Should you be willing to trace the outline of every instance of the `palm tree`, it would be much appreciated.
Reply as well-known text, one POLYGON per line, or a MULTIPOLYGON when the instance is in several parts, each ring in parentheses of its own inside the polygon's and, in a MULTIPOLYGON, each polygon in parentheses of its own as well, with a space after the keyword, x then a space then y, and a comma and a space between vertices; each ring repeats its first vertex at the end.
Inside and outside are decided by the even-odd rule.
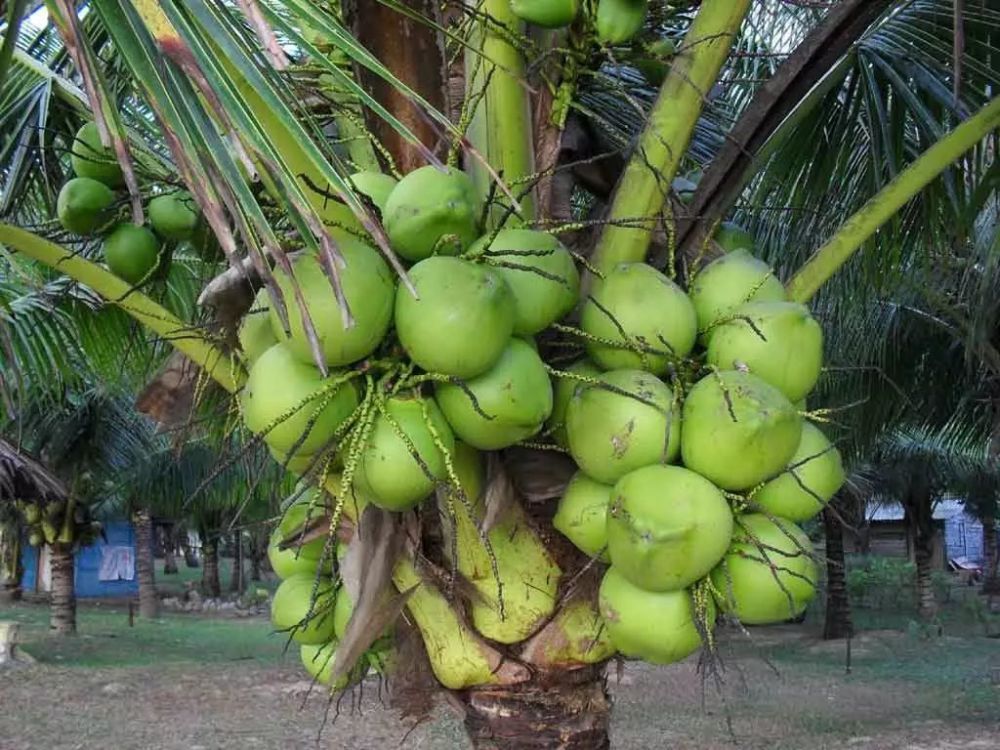
MULTIPOLYGON (((693 267, 704 253, 703 238, 734 208, 787 279, 791 299, 809 301, 838 336, 840 315, 863 295, 852 320, 883 319, 883 331, 911 313, 881 305, 897 288, 878 281, 913 274, 939 260, 958 223, 955 197, 994 173, 996 146, 989 140, 1000 119, 1000 101, 990 99, 997 78, 991 44, 999 16, 987 6, 965 7, 963 49, 953 61, 953 4, 945 0, 847 1, 826 12, 767 0, 654 3, 637 44, 598 44, 588 12, 567 31, 528 30, 506 0, 485 0, 468 6, 424 1, 316 3, 131 3, 94 0, 79 17, 68 4, 47 5, 71 55, 28 32, 21 45, 45 63, 39 68, 18 51, 2 102, 15 102, 23 110, 32 97, 48 96, 64 143, 83 117, 72 81, 86 88, 86 100, 124 159, 133 218, 142 221, 143 184, 182 181, 194 196, 226 255, 239 270, 253 268, 254 281, 281 311, 269 263, 284 264, 286 249, 321 253, 337 268, 334 249, 345 237, 368 234, 396 262, 371 202, 358 197, 348 177, 357 170, 408 171, 414 166, 449 158, 494 199, 487 217, 488 230, 508 220, 560 231, 599 276, 617 263, 651 259, 671 269, 693 267), (704 171, 687 208, 667 189, 681 172, 704 171), (653 59, 645 41, 679 39, 678 51, 667 59, 653 59), (847 262, 878 230, 878 242, 847 262)), ((467 707, 467 726, 476 746, 608 748, 609 703, 601 685, 603 660, 591 650, 556 656, 538 644, 563 637, 568 607, 547 610, 530 642, 505 644, 484 640, 445 595, 431 560, 442 546, 436 509, 421 513, 425 538, 410 543, 416 548, 369 568, 390 571, 439 679, 467 707), (468 658, 481 668, 456 675, 453 667, 468 658)), ((45 141, 4 162, 5 196, 23 196, 3 214, 17 226, 0 225, 0 243, 62 272, 120 306, 203 368, 224 390, 238 391, 244 381, 241 363, 230 360, 230 326, 249 306, 245 270, 219 273, 205 300, 217 303, 213 324, 187 307, 164 305, 160 286, 136 292, 95 264, 95 243, 78 242, 71 253, 44 222, 61 181, 58 159, 45 141)), ((562 490, 555 459, 506 453, 501 461, 522 493, 507 493, 502 509, 538 526, 542 535, 521 534, 517 559, 547 560, 557 569, 542 539, 558 549, 545 508, 562 490)), ((900 398, 862 409, 871 445, 900 411, 900 398)), ((357 616, 350 627, 362 651, 383 631, 357 616)), ((935 369, 925 357, 910 362, 929 379, 947 384, 948 366, 935 369)), ((564 595, 586 561, 570 556, 559 579, 564 595)), ((463 539, 460 552, 476 556, 476 539, 463 539)), ((13 121, 15 105, 0 111, 0 123, 13 121)), ((374 522, 390 536, 397 520, 374 522)))

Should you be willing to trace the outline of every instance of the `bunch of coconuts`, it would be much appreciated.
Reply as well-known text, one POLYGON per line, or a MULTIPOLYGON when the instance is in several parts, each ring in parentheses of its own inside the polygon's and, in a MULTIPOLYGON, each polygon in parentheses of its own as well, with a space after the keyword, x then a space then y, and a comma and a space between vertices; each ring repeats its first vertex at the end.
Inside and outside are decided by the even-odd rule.
MULTIPOLYGON (((480 230, 481 202, 470 179, 460 171, 423 167, 397 182, 381 174, 357 174, 352 181, 379 208, 392 249, 406 261, 414 294, 398 282, 375 247, 359 238, 339 239, 339 282, 351 316, 344 315, 320 259, 306 252, 293 260, 294 281, 278 269, 275 277, 286 301, 302 297, 326 365, 325 374, 317 365, 298 303, 287 304, 287 330, 264 289, 238 332, 249 375, 240 400, 244 422, 292 472, 338 480, 342 498, 396 512, 410 511, 441 491, 472 495, 458 464, 516 444, 547 443, 567 451, 580 468, 559 503, 553 525, 580 549, 609 565, 600 590, 600 609, 614 647, 626 655, 662 664, 685 657, 706 640, 719 609, 750 625, 780 622, 801 614, 815 592, 816 570, 808 537, 795 525, 815 515, 844 482, 839 454, 819 429, 804 421, 804 400, 821 374, 823 332, 804 306, 790 302, 771 268, 740 247, 701 269, 685 289, 647 263, 622 263, 603 276, 581 307, 574 335, 585 345, 586 357, 570 365, 545 362, 534 339, 576 308, 581 279, 574 258, 554 235, 528 229, 480 230)), ((295 545, 286 534, 302 525, 299 517, 273 539, 275 569, 285 578, 275 597, 272 620, 304 645, 303 659, 314 676, 330 663, 337 638, 336 612, 349 607, 325 573, 316 578, 323 542, 295 545)), ((299 514, 328 501, 314 497, 299 514)))
POLYGON ((57 197, 57 218, 66 232, 85 237, 100 235, 103 239, 102 247, 104 259, 110 271, 133 286, 141 285, 167 266, 173 243, 192 241, 200 225, 198 207, 189 193, 175 188, 163 188, 147 202, 146 211, 149 226, 138 226, 129 221, 119 221, 123 180, 122 171, 113 153, 101 143, 96 124, 92 121, 84 124, 75 135, 70 152, 70 163, 75 176, 63 185, 57 197))

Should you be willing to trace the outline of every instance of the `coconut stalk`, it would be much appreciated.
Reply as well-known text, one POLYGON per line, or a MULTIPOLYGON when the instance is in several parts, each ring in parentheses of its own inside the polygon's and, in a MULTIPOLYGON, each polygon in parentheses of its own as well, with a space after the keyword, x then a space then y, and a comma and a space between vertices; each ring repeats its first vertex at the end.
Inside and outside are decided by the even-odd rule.
MULTIPOLYGON (((521 220, 529 221, 533 216, 534 197, 529 193, 522 194, 527 181, 535 171, 534 154, 532 143, 532 122, 523 55, 510 41, 522 32, 522 22, 512 13, 509 0, 486 0, 477 7, 482 15, 477 20, 465 59, 467 84, 466 103, 471 117, 467 133, 468 139, 519 200, 521 220)), ((466 167, 483 197, 489 194, 494 177, 481 161, 469 158, 466 167)), ((487 229, 492 229, 507 212, 505 207, 493 206, 487 220, 487 229)))
POLYGON ((598 241, 593 261, 600 271, 605 272, 622 262, 640 262, 645 259, 651 239, 683 156, 686 151, 707 95, 715 83, 750 4, 749 0, 705 0, 675 55, 670 71, 661 87, 637 146, 615 190, 606 225, 598 241))
POLYGON ((935 143, 845 222, 832 238, 816 251, 786 285, 790 299, 799 302, 807 302, 883 224, 893 217, 903 206, 956 161, 1000 125, 1000 97, 995 97, 975 115, 965 121, 935 143))

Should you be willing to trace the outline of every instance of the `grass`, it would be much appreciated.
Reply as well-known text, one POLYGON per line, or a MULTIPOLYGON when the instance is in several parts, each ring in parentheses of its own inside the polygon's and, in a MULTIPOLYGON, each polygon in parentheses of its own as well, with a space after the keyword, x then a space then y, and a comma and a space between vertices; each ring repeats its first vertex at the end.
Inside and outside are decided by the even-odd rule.
MULTIPOLYGON (((203 571, 202 567, 190 568, 184 564, 183 558, 178 556, 178 573, 168 575, 163 572, 163 560, 155 559, 155 572, 157 589, 164 595, 180 595, 190 588, 199 589, 203 571)), ((232 558, 221 558, 219 562, 220 576, 220 584, 224 594, 228 593, 232 576, 233 562, 232 558)), ((249 565, 245 562, 246 587, 253 586, 257 588, 265 588, 272 592, 277 586, 279 582, 273 574, 264 574, 264 580, 252 583, 249 579, 249 565)))

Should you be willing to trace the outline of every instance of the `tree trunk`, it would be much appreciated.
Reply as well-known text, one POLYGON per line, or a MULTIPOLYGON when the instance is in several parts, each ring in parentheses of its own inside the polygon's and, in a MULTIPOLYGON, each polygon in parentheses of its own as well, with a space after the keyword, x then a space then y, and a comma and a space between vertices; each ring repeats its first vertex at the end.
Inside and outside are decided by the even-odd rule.
MULTIPOLYGON (((823 639, 830 640, 849 638, 853 633, 850 603, 847 592, 843 526, 837 513, 838 509, 828 507, 823 512, 822 517, 824 526, 826 545, 827 575, 826 609, 823 639)), ((830 505, 837 503, 836 496, 830 505)))
POLYGON ((538 673, 530 683, 506 687, 471 689, 457 694, 466 709, 465 726, 474 748, 478 750, 605 750, 610 749, 609 733, 611 703, 604 681, 604 666, 589 666, 580 669, 538 673))
POLYGON ((187 534, 182 534, 181 545, 185 561, 186 568, 199 568, 199 560, 194 550, 189 543, 187 538, 187 534))
POLYGON ((72 635, 76 633, 76 603, 74 583, 74 552, 71 544, 54 543, 51 547, 50 561, 51 565, 51 596, 50 627, 57 635, 72 635))
POLYGON ((998 575, 998 561, 1000 561, 1000 552, 998 552, 998 542, 995 519, 987 518, 983 520, 983 574, 982 593, 991 595, 1000 594, 1000 575, 998 575))
POLYGON ((233 539, 234 547, 232 569, 232 574, 230 584, 230 593, 242 594, 244 589, 243 574, 244 561, 242 532, 236 531, 233 539))
POLYGON ((165 539, 164 548, 164 564, 163 571, 164 575, 175 575, 179 573, 177 562, 175 544, 172 533, 169 532, 165 539))
POLYGON ((155 619, 158 613, 158 602, 155 584, 155 573, 153 551, 153 525, 150 512, 143 508, 135 514, 134 522, 136 537, 136 564, 139 592, 139 616, 146 619, 155 619))
POLYGON ((262 579, 261 560, 264 553, 264 544, 262 544, 261 536, 259 532, 255 531, 250 534, 249 559, 250 557, 250 580, 254 582, 260 582, 262 579))
POLYGON ((0 604, 16 601, 20 600, 22 594, 21 583, 24 573, 21 559, 22 549, 20 537, 20 530, 15 523, 8 526, 0 526, 0 604))
POLYGON ((202 539, 203 572, 202 579, 202 590, 205 595, 217 598, 221 596, 221 588, 219 572, 218 549, 218 535, 203 534, 202 539))
POLYGON ((927 620, 931 619, 938 613, 933 588, 931 584, 935 533, 933 518, 933 502, 929 480, 916 469, 912 481, 910 491, 903 497, 904 513, 909 535, 913 543, 913 555, 916 566, 916 593, 918 613, 921 618, 927 620))

